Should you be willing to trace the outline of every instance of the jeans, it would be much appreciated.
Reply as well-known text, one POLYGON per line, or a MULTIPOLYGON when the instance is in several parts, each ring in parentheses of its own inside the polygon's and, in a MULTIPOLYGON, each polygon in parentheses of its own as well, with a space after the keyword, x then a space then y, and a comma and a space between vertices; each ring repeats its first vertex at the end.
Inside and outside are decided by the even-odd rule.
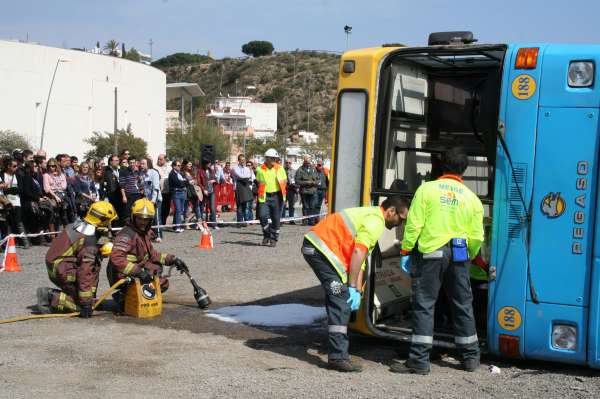
POLYGON ((296 194, 297 194, 293 189, 289 189, 287 193, 287 204, 283 204, 282 209, 282 218, 285 217, 286 212, 285 212, 287 208, 287 213, 290 218, 293 218, 295 214, 295 210, 296 194))
POLYGON ((321 208, 323 204, 324 199, 326 198, 327 192, 326 190, 317 190, 317 200, 315 209, 317 215, 321 213, 321 208))
POLYGON ((350 320, 351 314, 350 306, 347 302, 349 297, 349 293, 347 285, 342 283, 340 276, 328 260, 306 239, 303 240, 302 253, 307 262, 313 270, 320 282, 325 294, 325 302, 328 324, 328 357, 330 360, 343 359, 349 359, 349 341, 347 331, 347 326, 350 320))
POLYGON ((208 208, 206 218, 207 221, 212 222, 210 226, 215 227, 216 225, 216 196, 214 192, 212 192, 204 196, 203 208, 208 208))
MULTIPOLYGON (((182 190, 176 190, 172 195, 172 199, 175 205, 175 213, 174 224, 178 225, 182 223, 184 208, 186 197, 186 191, 182 190)), ((177 229, 182 227, 180 226, 176 226, 177 229)))
POLYGON ((281 212, 280 208, 282 203, 282 197, 280 192, 268 194, 266 194, 266 201, 259 204, 259 217, 263 232, 263 237, 274 241, 278 241, 280 229, 280 220, 281 212), (271 217, 271 223, 267 220, 271 217))
MULTIPOLYGON (((161 220, 162 220, 161 216, 161 212, 162 202, 157 200, 155 204, 155 210, 156 210, 154 223, 157 225, 161 225, 161 220)), ((155 232, 157 237, 162 239, 163 238, 162 229, 158 227, 154 229, 155 232)))
POLYGON ((200 223, 203 219, 201 204, 202 204, 201 201, 197 200, 193 201, 194 200, 186 200, 184 210, 185 208, 185 213, 187 213, 188 206, 191 205, 192 210, 194 213, 196 217, 196 221, 200 223))
POLYGON ((236 217, 237 222, 251 221, 253 219, 252 210, 252 201, 247 201, 245 202, 238 202, 236 206, 236 217))
POLYGON ((171 194, 167 192, 163 192, 162 194, 161 213, 160 224, 164 224, 163 225, 167 223, 167 219, 170 213, 171 201, 171 194))
MULTIPOLYGON (((316 210, 317 204, 317 194, 316 193, 312 194, 301 194, 303 209, 303 216, 311 216, 316 214, 319 212, 316 210)), ((308 225, 315 225, 317 222, 317 218, 308 218, 308 225)))

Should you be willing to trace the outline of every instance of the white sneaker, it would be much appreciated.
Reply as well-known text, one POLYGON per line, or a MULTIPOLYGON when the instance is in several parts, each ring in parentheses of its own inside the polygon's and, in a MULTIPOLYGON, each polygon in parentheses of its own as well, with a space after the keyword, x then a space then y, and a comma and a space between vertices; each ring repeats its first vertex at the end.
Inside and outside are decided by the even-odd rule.
POLYGON ((220 230, 220 227, 216 225, 212 228, 215 230, 220 230))
POLYGON ((180 228, 179 228, 175 230, 175 233, 182 233, 184 230, 180 228))
POLYGON ((158 236, 155 240, 156 243, 161 243, 162 239, 159 237, 158 236))

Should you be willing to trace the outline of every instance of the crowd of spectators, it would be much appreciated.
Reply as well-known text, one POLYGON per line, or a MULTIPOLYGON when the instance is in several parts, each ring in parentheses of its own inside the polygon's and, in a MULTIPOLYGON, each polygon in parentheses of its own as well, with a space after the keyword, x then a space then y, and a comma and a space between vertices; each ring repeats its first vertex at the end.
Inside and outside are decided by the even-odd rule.
MULTIPOLYGON (((103 159, 88 158, 82 162, 75 156, 60 154, 50 158, 41 150, 34 154, 31 150, 15 150, 10 154, 0 155, 0 234, 4 237, 8 234, 30 234, 58 232, 68 224, 83 216, 94 201, 106 200, 112 203, 120 217, 113 225, 122 226, 127 222, 132 204, 138 199, 145 197, 155 204, 157 211, 156 225, 175 224, 168 230, 178 233, 190 228, 202 229, 202 221, 208 221, 211 228, 218 229, 218 213, 235 211, 239 227, 243 227, 254 218, 257 200, 256 164, 240 155, 236 164, 232 166, 229 162, 202 160, 176 159, 169 161, 164 154, 159 155, 155 165, 150 157, 136 159, 126 150, 103 159)), ((285 168, 288 175, 288 200, 282 210, 283 215, 293 217, 296 200, 300 197, 304 216, 316 215, 323 201, 327 186, 327 173, 323 171, 320 162, 314 168, 308 157, 298 172, 293 170, 290 163, 286 163, 285 168)), ((18 238, 19 244, 25 248, 50 242, 55 234, 47 234, 38 236, 18 238)), ((164 229, 155 228, 156 239, 159 243, 163 238, 164 229)), ((308 224, 316 223, 316 217, 303 221, 308 224)))

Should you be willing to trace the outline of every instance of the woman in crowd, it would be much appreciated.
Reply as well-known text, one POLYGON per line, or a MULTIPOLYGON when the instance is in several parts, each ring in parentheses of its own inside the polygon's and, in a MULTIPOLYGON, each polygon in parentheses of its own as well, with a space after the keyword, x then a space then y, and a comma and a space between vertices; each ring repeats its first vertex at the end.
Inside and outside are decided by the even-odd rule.
POLYGON ((104 167, 97 164, 93 177, 93 183, 97 196, 97 200, 107 200, 107 193, 106 188, 104 185, 104 167))
MULTIPOLYGON (((48 206, 47 198, 44 197, 42 186, 38 179, 39 169, 39 165, 31 160, 24 163, 24 175, 22 179, 21 196, 22 214, 23 222, 28 233, 37 234, 40 230, 47 229, 52 217, 52 208, 48 206)), ((38 246, 41 241, 42 237, 34 237, 31 241, 38 246)))
POLYGON ((69 222, 68 217, 69 209, 66 192, 67 186, 66 176, 59 167, 58 163, 54 158, 47 161, 47 173, 44 174, 43 179, 43 185, 44 191, 50 199, 54 209, 54 213, 52 222, 49 227, 51 232, 55 232, 62 225, 64 228, 69 222))
POLYGON ((175 215, 174 221, 177 226, 173 229, 176 233, 180 233, 184 231, 180 225, 182 222, 187 191, 187 181, 181 172, 182 164, 180 160, 174 160, 172 164, 172 169, 169 175, 168 182, 172 200, 175 205, 175 215))
MULTIPOLYGON (((21 201, 20 191, 23 183, 20 177, 16 173, 18 166, 17 160, 13 158, 6 158, 2 168, 3 170, 0 177, 2 185, 0 186, 3 190, 4 194, 10 203, 10 208, 8 214, 8 223, 11 233, 16 234, 22 234, 26 233, 22 218, 21 201)), ((25 249, 30 248, 30 243, 27 237, 22 237, 21 242, 25 249)))
MULTIPOLYGON (((144 181, 144 191, 145 197, 155 205, 155 214, 154 225, 160 225, 161 215, 161 209, 162 199, 160 187, 160 176, 157 170, 153 168, 152 160, 149 158, 143 158, 140 162, 140 168, 144 181)), ((156 242, 161 242, 163 237, 162 231, 159 226, 155 229, 156 235, 156 242)))
POLYGON ((198 173, 198 181, 203 193, 203 209, 207 209, 207 215, 206 219, 208 219, 211 227, 217 230, 219 229, 216 223, 216 199, 215 186, 218 182, 215 170, 212 166, 210 160, 203 160, 202 164, 202 168, 198 173))
MULTIPOLYGON (((192 160, 183 160, 183 174, 187 181, 187 193, 186 197, 187 199, 184 208, 187 214, 188 205, 190 205, 196 217, 196 228, 199 229, 202 221, 202 210, 201 206, 203 197, 202 192, 198 184, 196 174, 194 173, 192 160)), ((187 219, 188 223, 192 218, 187 219)))
POLYGON ((90 173, 90 169, 88 164, 85 162, 79 166, 79 171, 75 178, 74 184, 73 184, 76 197, 75 197, 77 213, 80 218, 84 217, 90 205, 97 200, 97 194, 95 185, 90 173))

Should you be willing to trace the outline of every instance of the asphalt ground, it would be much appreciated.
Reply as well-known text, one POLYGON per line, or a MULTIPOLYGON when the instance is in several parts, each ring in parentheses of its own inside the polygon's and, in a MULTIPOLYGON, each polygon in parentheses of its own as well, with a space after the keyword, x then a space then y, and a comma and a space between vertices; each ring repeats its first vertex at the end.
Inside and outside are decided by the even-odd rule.
MULTIPOLYGON (((561 398, 599 397, 600 393, 600 373, 586 368, 530 361, 507 361, 485 357, 479 370, 473 374, 458 370, 456 361, 448 357, 432 364, 432 373, 427 376, 399 375, 389 372, 388 367, 398 355, 406 353, 406 347, 394 343, 356 335, 351 335, 351 355, 364 366, 364 373, 349 375, 326 370, 326 326, 323 322, 309 327, 269 328, 227 323, 208 317, 196 306, 188 280, 178 274, 172 277, 169 291, 165 293, 163 315, 157 319, 144 320, 97 311, 91 320, 73 319, 34 320, 0 326, 0 398, 28 398, 35 397, 88 398, 124 397, 131 398, 165 397, 176 398, 198 397, 205 398, 310 398, 317 397, 340 398, 504 398, 508 397, 561 398), (500 367, 500 374, 489 373, 490 365, 500 367)), ((213 232, 215 246, 213 250, 198 250, 199 232, 189 230, 181 234, 168 233, 158 249, 173 253, 187 261, 193 275, 211 296, 213 309, 228 305, 298 303, 318 306, 323 304, 322 294, 316 278, 299 253, 305 226, 284 225, 280 242, 276 248, 262 248, 260 227, 226 228, 213 232)), ((35 290, 37 286, 50 286, 44 264, 45 246, 27 250, 17 249, 22 273, 0 273, 0 319, 27 314, 36 301, 35 290)), ((108 288, 103 268, 99 292, 108 288)))

